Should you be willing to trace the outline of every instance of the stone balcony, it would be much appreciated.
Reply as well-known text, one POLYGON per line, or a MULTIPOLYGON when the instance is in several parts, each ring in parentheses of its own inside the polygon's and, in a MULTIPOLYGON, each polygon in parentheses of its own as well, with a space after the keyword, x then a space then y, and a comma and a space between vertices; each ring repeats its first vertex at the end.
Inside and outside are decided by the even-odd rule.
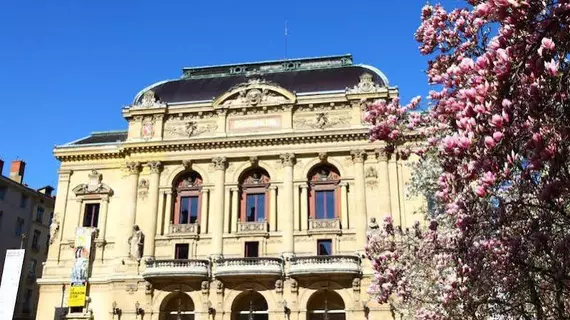
POLYGON ((200 230, 200 225, 196 223, 192 223, 194 224, 171 224, 169 227, 169 234, 175 236, 196 236, 199 234, 200 230))
POLYGON ((339 218, 325 219, 318 219, 311 218, 309 221, 309 233, 341 233, 341 223, 339 218))
POLYGON ((184 259, 169 259, 167 260, 151 260, 146 262, 146 268, 141 276, 151 283, 163 280, 169 281, 190 280, 192 279, 197 280, 209 277, 210 273, 210 261, 208 260, 190 259, 192 260, 184 259))
POLYGON ((267 221, 263 220, 263 221, 242 222, 242 221, 238 222, 238 226, 237 231, 238 234, 247 235, 268 235, 268 225, 267 221))
POLYGON ((249 276, 271 276, 280 277, 283 273, 283 261, 281 258, 267 257, 249 257, 245 258, 222 258, 216 261, 213 272, 214 277, 249 276))
POLYGON ((290 258, 290 263, 288 275, 291 276, 316 275, 332 274, 339 275, 357 275, 361 273, 361 262, 359 257, 354 255, 333 255, 331 256, 316 256, 294 257, 290 258))

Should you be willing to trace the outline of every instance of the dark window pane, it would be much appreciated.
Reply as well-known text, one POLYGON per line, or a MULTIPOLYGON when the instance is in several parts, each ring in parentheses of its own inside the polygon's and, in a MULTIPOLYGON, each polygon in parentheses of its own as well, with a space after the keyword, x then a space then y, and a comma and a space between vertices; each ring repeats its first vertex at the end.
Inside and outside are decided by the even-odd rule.
POLYGON ((189 245, 187 244, 176 244, 175 247, 175 259, 188 259, 189 255, 189 245))
POLYGON ((181 197, 180 210, 180 214, 178 223, 181 224, 187 224, 189 219, 190 203, 190 197, 183 197, 182 199, 181 197))
POLYGON ((325 218, 329 219, 333 219, 335 216, 335 206, 334 195, 334 191, 330 190, 325 192, 325 202, 326 206, 325 211, 325 218))
POLYGON ((86 204, 85 209, 84 219, 83 223, 83 227, 97 227, 98 225, 99 205, 100 204, 97 203, 93 204, 86 204))
POLYGON ((318 240, 317 243, 318 248, 317 249, 317 254, 320 255, 327 255, 327 256, 332 254, 332 240, 328 239, 324 240, 318 240))
POLYGON ((335 218, 335 199, 333 190, 327 190, 325 191, 317 191, 316 194, 315 219, 330 219, 335 218))
POLYGON ((259 255, 259 243, 257 242, 246 242, 245 245, 245 257, 258 257, 259 255))
POLYGON ((251 222, 255 221, 256 211, 256 195, 254 194, 249 194, 247 195, 246 206, 246 220, 247 222, 251 222))
POLYGON ((258 194, 257 196, 256 194, 257 214, 256 220, 259 221, 264 221, 265 219, 265 194, 258 194))
POLYGON ((196 196, 194 196, 190 198, 190 223, 196 223, 198 218, 198 210, 199 198, 196 196))

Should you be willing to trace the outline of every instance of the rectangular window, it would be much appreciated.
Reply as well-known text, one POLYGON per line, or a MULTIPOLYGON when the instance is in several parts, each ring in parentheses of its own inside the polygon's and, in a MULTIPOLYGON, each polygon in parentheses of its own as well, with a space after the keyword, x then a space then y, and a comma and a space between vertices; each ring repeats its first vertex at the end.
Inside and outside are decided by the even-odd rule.
POLYGON ((7 188, 5 187, 0 187, 0 200, 4 200, 7 192, 7 188))
POLYGON ((244 253, 245 257, 259 257, 259 242, 245 242, 245 251, 244 253))
POLYGON ((36 213, 36 221, 42 223, 43 219, 44 212, 44 208, 42 207, 38 207, 36 213))
POLYGON ((27 196, 23 194, 21 194, 20 204, 20 208, 25 208, 27 205, 28 200, 28 196, 27 196))
POLYGON ((175 247, 175 259, 188 259, 189 257, 189 244, 176 244, 175 247))
POLYGON ((35 278, 36 277, 36 273, 37 261, 36 259, 30 259, 29 271, 28 273, 29 277, 35 278))
POLYGON ((325 239, 321 240, 317 240, 317 255, 323 255, 327 256, 332 255, 332 240, 328 239, 325 239))
POLYGON ((23 313, 27 313, 26 314, 30 313, 31 309, 32 295, 32 291, 31 289, 27 289, 25 294, 24 301, 22 309, 23 313))
POLYGON ((37 250, 39 250, 39 240, 41 236, 41 232, 38 230, 34 230, 32 241, 32 249, 37 250))
POLYGON ((198 212, 199 196, 192 196, 190 197, 182 197, 181 200, 180 207, 179 224, 193 224, 197 222, 198 218, 198 212))
POLYGON ((265 221, 265 194, 263 193, 261 194, 247 194, 246 203, 246 218, 245 216, 247 222, 261 221, 265 221))
POLYGON ((322 191, 316 191, 316 203, 315 210, 316 208, 315 217, 317 219, 331 219, 335 218, 335 203, 334 190, 324 190, 322 191))
POLYGON ((91 204, 87 204, 85 205, 85 209, 83 223, 83 227, 97 227, 98 225, 99 207, 101 206, 97 203, 93 203, 91 204))
POLYGON ((20 236, 23 234, 24 228, 24 219, 18 217, 16 222, 15 231, 15 236, 20 236))

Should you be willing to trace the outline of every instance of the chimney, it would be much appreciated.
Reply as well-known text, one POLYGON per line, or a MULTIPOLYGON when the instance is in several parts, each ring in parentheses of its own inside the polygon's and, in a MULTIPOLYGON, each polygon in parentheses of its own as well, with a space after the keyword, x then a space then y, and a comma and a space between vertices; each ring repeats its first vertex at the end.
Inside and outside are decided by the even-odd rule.
POLYGON ((51 197, 52 191, 55 189, 49 185, 42 188, 38 189, 38 193, 39 192, 46 195, 46 196, 51 197))
POLYGON ((24 176, 25 168, 25 162, 20 160, 13 160, 11 164, 9 178, 16 182, 21 184, 23 180, 24 176))
POLYGON ((2 176, 3 172, 4 161, 1 159, 0 160, 0 176, 2 176))

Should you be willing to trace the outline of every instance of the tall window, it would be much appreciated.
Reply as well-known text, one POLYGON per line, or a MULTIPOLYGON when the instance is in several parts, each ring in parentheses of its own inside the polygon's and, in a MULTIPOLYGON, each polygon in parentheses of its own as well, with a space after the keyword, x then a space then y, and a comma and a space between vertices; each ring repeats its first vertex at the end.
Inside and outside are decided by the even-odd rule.
POLYGON ((28 276, 32 278, 34 278, 36 277, 36 273, 37 261, 36 259, 30 259, 30 263, 28 272, 28 276))
POLYGON ((32 293, 33 293, 31 289, 27 289, 25 293, 24 302, 22 308, 22 312, 27 314, 31 312, 32 293))
POLYGON ((34 230, 33 234, 32 243, 32 249, 37 250, 35 251, 39 250, 39 241, 41 236, 41 232, 38 230, 34 230))
POLYGON ((85 209, 83 223, 83 227, 97 227, 98 225, 98 220, 99 214, 100 204, 96 203, 90 203, 85 205, 85 209))
POLYGON ((241 211, 240 220, 243 222, 262 222, 267 220, 268 198, 268 188, 270 184, 269 174, 263 168, 251 168, 243 173, 240 178, 241 200, 241 211))
POLYGON ((5 197, 7 192, 7 188, 5 187, 0 187, 0 200, 3 200, 5 197))
POLYGON ((15 229, 15 236, 20 236, 23 234, 24 228, 24 219, 18 217, 16 222, 15 229))
POLYGON ((332 255, 332 240, 328 239, 317 240, 317 255, 323 255, 327 256, 332 255))
POLYGON ((309 178, 310 192, 309 196, 310 214, 312 219, 333 219, 339 217, 339 209, 340 189, 338 186, 340 182, 340 176, 338 170, 333 166, 329 164, 321 164, 311 170, 309 174, 309 178))
POLYGON ((42 223, 43 219, 44 212, 44 208, 40 206, 38 206, 36 213, 36 221, 42 223))
POLYGON ((174 211, 172 217, 173 224, 192 224, 199 223, 201 202, 202 177, 195 171, 191 171, 183 174, 182 176, 175 180, 176 200, 174 211))
POLYGON ((23 194, 21 194, 20 203, 20 208, 25 208, 27 205, 28 200, 28 196, 27 196, 23 194))
POLYGON ((188 259, 189 257, 189 244, 176 244, 175 247, 175 259, 188 259))

